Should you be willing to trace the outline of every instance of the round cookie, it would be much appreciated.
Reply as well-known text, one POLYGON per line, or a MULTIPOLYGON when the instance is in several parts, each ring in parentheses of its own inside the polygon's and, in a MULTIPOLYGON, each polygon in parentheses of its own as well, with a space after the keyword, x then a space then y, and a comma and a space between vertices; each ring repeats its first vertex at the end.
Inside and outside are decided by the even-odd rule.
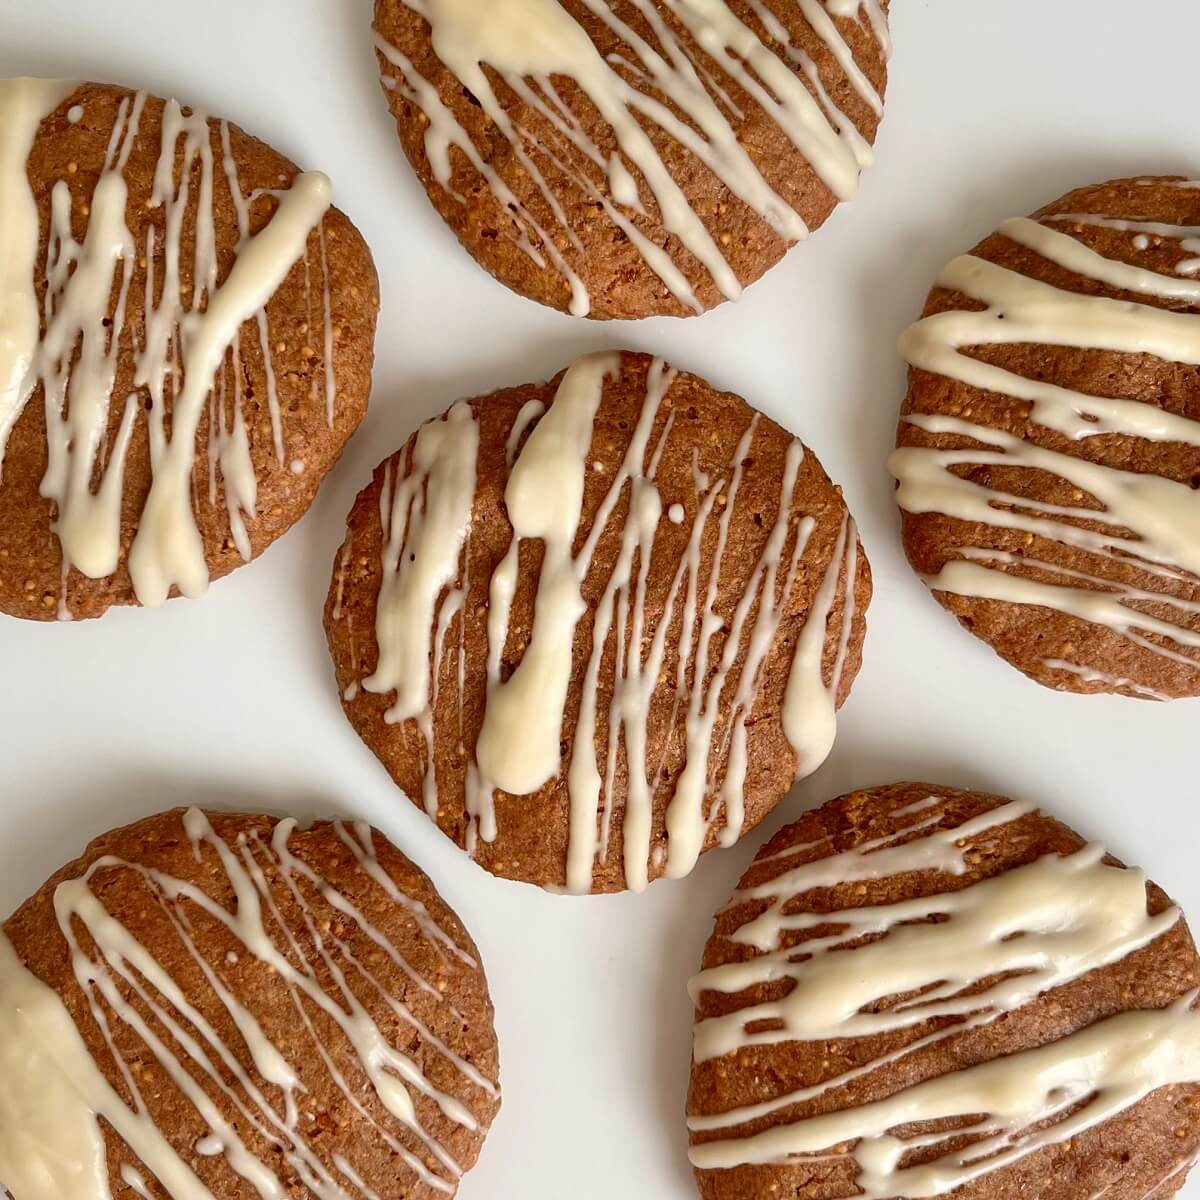
POLYGON ((0 611, 31 619, 94 617, 119 604, 157 605, 173 594, 200 596, 209 583, 260 554, 304 513, 367 409, 378 285, 369 251, 347 217, 330 206, 329 180, 307 172, 239 128, 173 101, 103 84, 10 78, 0 83, 0 307, 0 611))
POLYGON ((104 835, 17 910, 0 931, 0 1184, 18 1200, 90 1200, 134 1194, 149 1200, 231 1200, 249 1195, 429 1200, 454 1194, 462 1174, 473 1165, 500 1103, 493 1011, 477 948, 426 876, 385 839, 362 823, 320 822, 302 830, 291 820, 194 810, 166 812, 104 835))
POLYGON ((404 149, 435 207, 476 261, 509 288, 552 307, 598 318, 693 315, 737 296, 856 192, 883 110, 888 54, 887 0, 716 0, 702 5, 674 0, 491 0, 484 10, 470 0, 375 0, 375 42, 384 89, 404 149))
POLYGON ((1015 219, 943 269, 920 320, 901 339, 911 372, 890 469, 896 478, 907 557, 944 607, 1012 664, 1038 682, 1064 692, 1108 692, 1159 700, 1200 695, 1200 259, 1200 184, 1174 178, 1121 180, 1072 192, 1028 218, 1015 219))
POLYGON ((1184 918, 1157 886, 1027 802, 907 782, 838 797, 780 832, 760 852, 717 922, 691 990, 696 1006, 693 1067, 687 1106, 691 1158, 704 1200, 743 1200, 772 1194, 810 1200, 860 1195, 875 1200, 898 1196, 1007 1200, 1053 1192, 1067 1200, 1137 1200, 1174 1193, 1200 1152, 1200 963, 1184 918))
POLYGON ((644 355, 610 353, 585 357, 554 379, 457 404, 381 465, 353 508, 327 600, 325 620, 345 712, 402 789, 489 872, 575 893, 641 888, 660 875, 684 876, 705 848, 734 842, 772 809, 800 776, 817 769, 832 747, 839 708, 859 668, 870 573, 841 493, 799 441, 742 401, 644 355))

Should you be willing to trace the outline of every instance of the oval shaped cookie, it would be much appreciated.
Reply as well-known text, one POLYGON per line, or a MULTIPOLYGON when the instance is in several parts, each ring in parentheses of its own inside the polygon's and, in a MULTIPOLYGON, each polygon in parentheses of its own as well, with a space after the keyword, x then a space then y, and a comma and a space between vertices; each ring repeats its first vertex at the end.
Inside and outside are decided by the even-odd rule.
POLYGON ((200 596, 210 582, 260 553, 303 514, 367 408, 378 285, 369 253, 350 221, 330 205, 330 181, 318 173, 301 173, 289 160, 230 124, 183 105, 110 85, 12 78, 0 82, 0 514, 0 611, 35 619, 94 617, 116 604, 158 605, 170 595, 200 596))
POLYGON ((381 465, 353 508, 326 605, 326 626, 346 715, 407 795, 493 874, 577 892, 640 889, 659 874, 685 875, 707 847, 732 844, 776 805, 798 776, 816 770, 833 745, 837 712, 859 667, 871 576, 842 496, 802 444, 739 398, 640 354, 586 356, 553 380, 457 404, 381 465))
POLYGON ((1179 179, 1128 179, 1074 191, 1031 217, 1006 221, 995 234, 945 267, 927 303, 924 317, 903 336, 902 351, 912 365, 891 470, 897 479, 906 553, 942 605, 1016 667, 1043 685, 1070 692, 1109 692, 1160 700, 1200 695, 1200 259, 1200 185, 1179 179))
POLYGON ((1200 962, 1183 916, 1160 889, 1028 802, 909 782, 840 796, 777 834, 761 851, 717 921, 691 989, 696 1008, 693 1066, 687 1107, 692 1159, 701 1195, 710 1200, 777 1194, 807 1200, 849 1196, 990 1198, 1048 1194, 1079 1200, 1100 1195, 1126 1200, 1174 1193, 1200 1152, 1200 962))
POLYGON ((482 7, 471 0, 375 0, 375 40, 384 88, 405 151, 436 208, 472 256, 496 278, 521 294, 576 315, 635 318, 656 314, 692 315, 734 298, 855 193, 882 115, 889 43, 886 0, 494 0, 482 7))
POLYGON ((500 1103, 494 1016, 477 949, 425 875, 380 835, 362 823, 321 822, 300 830, 294 820, 194 810, 167 812, 104 835, 20 908, 0 930, 0 1183, 18 1200, 108 1200, 109 1195, 223 1200, 250 1195, 327 1198, 402 1196, 417 1200, 453 1195, 462 1174, 473 1165, 500 1103))

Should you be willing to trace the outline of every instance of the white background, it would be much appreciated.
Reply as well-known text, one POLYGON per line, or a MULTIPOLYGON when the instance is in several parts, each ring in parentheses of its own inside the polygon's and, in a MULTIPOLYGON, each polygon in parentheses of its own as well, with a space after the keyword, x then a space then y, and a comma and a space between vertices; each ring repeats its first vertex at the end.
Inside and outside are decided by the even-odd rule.
POLYGON ((108 79, 195 103, 234 120, 334 181, 336 201, 362 229, 375 254, 384 293, 371 413, 307 518, 259 562, 216 585, 207 598, 70 626, 0 621, 0 911, 5 914, 95 834, 156 810, 189 802, 311 816, 345 812, 371 819, 428 870, 482 947, 498 1012, 505 1105, 463 1198, 607 1200, 614 1196, 684 1200, 693 1195, 682 1124, 691 1013, 685 989, 717 910, 764 837, 808 806, 855 787, 911 777, 1035 798, 1157 879, 1198 914, 1196 744, 1200 705, 1057 695, 1026 681, 939 609, 904 563, 885 463, 905 378, 893 346, 941 265, 1011 215, 1025 214, 1075 186, 1133 173, 1200 173, 1195 94, 1200 5, 1193 0, 893 0, 895 53, 877 160, 858 197, 737 303, 691 320, 596 325, 558 315, 509 293, 473 265, 435 215, 402 157, 378 85, 364 0, 0 0, 0 73, 108 79), (737 849, 710 854, 687 882, 658 882, 645 895, 564 899, 485 876, 400 795, 341 715, 319 618, 333 559, 354 494, 417 424, 458 398, 552 374, 585 349, 624 346, 652 351, 743 395, 804 438, 847 492, 876 578, 865 657, 831 760, 737 849))

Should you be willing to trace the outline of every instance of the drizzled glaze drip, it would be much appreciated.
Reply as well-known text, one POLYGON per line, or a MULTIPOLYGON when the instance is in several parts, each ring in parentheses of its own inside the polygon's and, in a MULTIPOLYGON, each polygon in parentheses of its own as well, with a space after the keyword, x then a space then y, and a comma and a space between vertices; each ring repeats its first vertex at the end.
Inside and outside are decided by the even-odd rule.
POLYGON ((26 166, 40 122, 74 90, 74 85, 65 81, 19 78, 0 80, 0 192, 0 472, 7 440, 33 389, 31 371, 39 334, 39 318, 34 280, 39 236, 37 204, 26 179, 26 166))
MULTIPOLYGON (((452 1194, 462 1170, 417 1114, 414 1095, 435 1105, 444 1118, 469 1130, 478 1124, 466 1097, 496 1099, 498 1087, 436 1036, 404 1000, 385 985, 353 943, 362 939, 405 978, 405 986, 443 1006, 448 1002, 434 982, 418 973, 385 931, 372 924, 357 905, 288 849, 295 821, 281 821, 268 841, 256 834, 225 842, 202 812, 189 810, 182 822, 197 859, 213 859, 234 898, 232 907, 197 885, 135 862, 101 857, 81 876, 58 885, 53 904, 75 977, 133 1103, 122 1098, 101 1071, 59 997, 22 966, 7 938, 0 934, 0 1057, 6 1085, 0 1100, 0 1180, 17 1200, 110 1200, 105 1148, 97 1120, 105 1121, 175 1200, 213 1200, 188 1159, 158 1128, 138 1083, 146 1075, 119 1050, 131 1034, 143 1046, 137 1058, 155 1062, 208 1131, 193 1147, 201 1157, 220 1156, 262 1200, 282 1200, 293 1192, 271 1164, 281 1162, 317 1200, 374 1200, 352 1163, 339 1154, 328 1160, 313 1137, 300 1069, 270 1038, 229 980, 228 966, 247 956, 269 968, 275 985, 288 991, 309 1047, 362 1123, 364 1152, 377 1141, 396 1159, 398 1171, 440 1192, 452 1194), (107 909, 91 881, 115 871, 134 873, 146 891, 146 903, 163 913, 204 984, 186 988, 165 969, 155 950, 139 942, 107 909), (423 1041, 425 1058, 439 1059, 459 1082, 454 1096, 434 1087, 416 1061, 389 1040, 379 1022, 382 1011, 423 1041), (211 961, 192 932, 196 912, 236 937, 240 950, 211 961), (389 1118, 375 1117, 352 1090, 336 1060, 350 1051, 389 1118), (215 1005, 234 1025, 253 1066, 249 1070, 204 1015, 215 1005), (270 1162, 258 1157, 245 1140, 252 1135, 276 1147, 270 1162), (340 1047, 321 1041, 314 1018, 340 1030, 340 1047), (314 896, 339 917, 332 926, 314 908, 314 896)), ((406 896, 380 864, 367 826, 333 826, 363 872, 436 952, 474 966, 473 959, 435 922, 421 902, 406 896)), ((121 1177, 138 1194, 147 1194, 142 1173, 123 1163, 121 1177)))
POLYGON ((11 330, 0 364, 0 450, 39 385, 44 395, 49 461, 40 492, 55 505, 54 528, 62 548, 64 579, 72 567, 93 580, 113 575, 120 563, 124 474, 135 425, 145 412, 153 480, 127 560, 134 592, 143 605, 160 605, 174 588, 191 597, 207 590, 208 570, 195 512, 193 469, 197 432, 208 417, 208 501, 214 506, 222 483, 231 538, 244 561, 252 555, 246 524, 256 516, 257 486, 244 416, 240 343, 245 322, 254 322, 268 385, 268 405, 277 461, 284 465, 284 440, 265 305, 295 264, 302 260, 308 277, 310 233, 320 249, 327 413, 332 423, 337 391, 330 358, 332 331, 322 220, 330 202, 329 181, 321 174, 299 174, 288 189, 275 193, 276 209, 264 228, 251 234, 248 198, 239 186, 227 124, 219 125, 219 151, 207 116, 168 100, 162 110, 160 148, 147 207, 160 210, 162 225, 148 225, 144 245, 129 231, 127 170, 148 101, 142 92, 121 99, 102 171, 90 196, 80 197, 64 177, 51 190, 46 260, 35 264, 39 222, 25 166, 39 126, 74 90, 73 85, 47 81, 0 80, 0 214, 6 249, 0 318, 11 330), (216 219, 219 170, 236 214, 239 240, 233 265, 219 283, 216 219), (126 321, 129 301, 141 273, 145 312, 141 333, 126 321), (113 397, 120 366, 132 360, 134 392, 113 397), (33 301, 39 266, 47 283, 39 324, 33 301), (86 232, 75 238, 79 211, 86 214, 86 232), (185 271, 193 279, 189 295, 182 282, 185 271), (193 261, 181 261, 190 240, 193 261))
MULTIPOLYGON (((626 886, 637 891, 647 886, 651 864, 678 878, 692 869, 713 829, 722 845, 732 844, 741 833, 748 762, 748 723, 779 627, 790 610, 817 519, 796 511, 803 446, 792 440, 765 542, 727 619, 717 611, 732 521, 761 422, 755 414, 741 435, 724 475, 710 479, 694 468, 695 495, 675 520, 665 509, 656 480, 676 416, 659 417, 677 374, 659 361, 649 367, 644 401, 587 533, 579 531, 594 429, 606 382, 621 371, 620 354, 581 358, 566 372, 550 406, 530 401, 516 414, 507 437, 505 507, 515 534, 489 580, 487 677, 481 728, 465 774, 469 850, 498 836, 494 794, 527 795, 562 776, 569 799, 567 889, 589 892, 596 864, 607 861, 616 763, 622 750, 625 763, 621 853, 626 886), (512 674, 502 675, 523 542, 544 544, 532 628, 512 674), (663 778, 663 746, 651 753, 648 720, 654 698, 673 695, 669 729, 685 743, 684 767, 672 785, 663 778), (647 609, 651 562, 661 564, 659 538, 664 523, 687 529, 686 549, 670 566, 671 582, 657 619, 647 609), (600 594, 590 628, 583 624, 583 675, 574 727, 567 716, 567 696, 583 617, 585 580, 600 594), (599 540, 615 528, 621 536, 615 558, 602 581, 590 577, 599 540), (652 844, 655 797, 667 787, 665 859, 652 844), (605 711, 599 709, 602 665, 615 654, 614 683, 605 711)), ((470 405, 460 404, 417 432, 410 462, 391 460, 385 470, 379 510, 385 543, 376 619, 379 665, 361 684, 367 692, 396 695, 386 719, 413 723, 422 748, 424 807, 436 819, 439 809, 434 748, 434 718, 443 656, 456 629, 461 736, 470 532, 480 434, 470 405)), ((855 612, 858 540, 854 522, 843 514, 834 549, 796 642, 782 719, 802 776, 816 770, 831 750, 855 612), (825 668, 829 639, 834 645, 832 669, 825 668)))
MULTIPOLYGON (((954 435, 953 449, 914 445, 906 433, 890 461, 900 507, 911 514, 941 514, 997 531, 995 543, 966 544, 926 582, 935 591, 966 597, 1040 606, 1096 625, 1200 678, 1200 546, 1200 495, 1190 483, 1092 461, 1089 439, 1112 433, 1147 443, 1169 442, 1200 448, 1200 422, 1139 400, 1080 392, 1048 380, 1028 378, 969 353, 973 348, 1024 343, 1153 355, 1169 362, 1200 365, 1200 286, 1180 264, 1174 277, 1102 255, 1071 234, 1069 227, 1100 227, 1178 241, 1182 251, 1195 228, 1082 214, 1053 214, 1040 220, 1014 219, 1001 224, 999 234, 1066 272, 1146 300, 1117 299, 1061 288, 972 255, 959 256, 942 271, 937 283, 985 307, 937 312, 912 326, 901 339, 901 352, 912 366, 1028 405, 1030 422, 1073 443, 1069 451, 1049 448, 963 416, 906 413, 901 423, 931 435, 954 435), (1079 504, 1055 504, 978 481, 967 469, 980 466, 1042 473, 1070 485, 1079 504), (1068 565, 1034 543, 1028 553, 1006 550, 1000 530, 1088 555, 1083 565, 1068 565)), ((1171 698, 1146 679, 1115 677, 1097 663, 1073 659, 1071 646, 1062 656, 1050 655, 1041 665, 1104 688, 1156 699, 1171 698)))
POLYGON ((788 243, 808 236, 805 220, 772 186, 738 136, 747 115, 728 96, 733 86, 801 153, 833 196, 842 201, 855 194, 859 174, 873 159, 866 137, 832 100, 826 85, 840 74, 876 119, 883 103, 833 18, 859 20, 885 60, 890 49, 885 12, 877 0, 864 4, 835 0, 798 0, 798 10, 833 61, 824 76, 810 55, 790 41, 785 26, 762 0, 750 3, 765 38, 721 0, 630 0, 636 19, 624 19, 613 0, 584 0, 584 8, 621 44, 621 52, 604 55, 560 0, 494 0, 483 9, 471 0, 402 0, 430 25, 433 49, 447 69, 482 107, 494 129, 506 140, 536 199, 531 206, 517 197, 514 169, 497 170, 487 149, 476 144, 432 84, 402 51, 377 34, 376 47, 386 65, 385 86, 402 93, 427 119, 424 152, 437 183, 453 195, 454 150, 470 164, 514 223, 510 238, 537 268, 552 268, 571 290, 570 312, 586 316, 592 301, 572 264, 584 252, 579 230, 547 176, 562 178, 586 199, 590 216, 601 215, 629 240, 675 300, 692 311, 702 311, 686 261, 646 231, 650 212, 726 298, 736 299, 743 290, 715 232, 695 208, 647 132, 647 124, 711 171, 730 192, 788 243), (608 129, 616 148, 610 152, 595 143, 553 79, 565 78, 578 86, 608 129), (483 68, 493 70, 540 126, 540 132, 512 117, 483 68))
POLYGON ((790 1041, 831 1042, 904 1030, 930 1020, 946 1022, 892 1051, 818 1084, 720 1114, 690 1117, 692 1163, 703 1170, 851 1158, 857 1187, 867 1198, 940 1196, 1047 1146, 1061 1144, 1128 1108, 1159 1087, 1200 1081, 1200 1017, 1193 992, 1163 1010, 1131 1011, 1095 1023, 1034 1049, 1022 1050, 913 1083, 875 1101, 821 1110, 747 1135, 745 1126, 791 1107, 812 1102, 944 1039, 986 1026, 1048 991, 1131 955, 1173 929, 1181 918, 1177 908, 1149 913, 1145 875, 1107 863, 1099 845, 1038 859, 945 893, 831 911, 821 901, 808 908, 801 899, 814 890, 926 871, 963 876, 978 839, 1033 812, 1031 805, 1007 803, 946 829, 939 797, 894 812, 894 831, 841 853, 821 855, 829 841, 794 845, 756 864, 777 863, 775 876, 735 894, 730 909, 749 904, 749 917, 726 935, 755 955, 704 970, 691 983, 693 999, 712 991, 731 997, 779 979, 793 982, 782 999, 738 1007, 697 1022, 694 1058, 700 1064, 754 1046, 790 1041), (896 1135, 900 1127, 954 1119, 952 1131, 896 1135), (919 1148, 926 1160, 916 1165, 906 1155, 919 1148))

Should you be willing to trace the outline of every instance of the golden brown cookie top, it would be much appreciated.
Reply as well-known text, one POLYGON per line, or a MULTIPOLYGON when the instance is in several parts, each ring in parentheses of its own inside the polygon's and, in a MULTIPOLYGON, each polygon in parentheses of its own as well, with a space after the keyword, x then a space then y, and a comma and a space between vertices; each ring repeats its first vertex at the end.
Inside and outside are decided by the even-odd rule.
POLYGON ((777 834, 759 854, 717 922, 692 989, 697 1008, 688 1120, 698 1184, 705 1200, 738 1200, 775 1193, 814 1200, 860 1194, 874 1200, 897 1196, 1014 1197, 1043 1193, 1049 1178, 1071 1200, 1103 1194, 1129 1200, 1177 1187, 1200 1150, 1200 961, 1182 915, 1157 886, 1029 803, 922 784, 900 784, 858 791, 830 802, 777 834))
POLYGON ((228 1200, 248 1194, 325 1198, 400 1194, 424 1200, 453 1194, 463 1172, 473 1165, 499 1105, 498 1062, 491 1004, 477 949, 423 873, 367 825, 325 821, 300 830, 294 821, 192 810, 164 813, 100 837, 19 909, 0 932, 0 1056, 5 1084, 0 1103, 0 1184, 31 1200, 103 1200, 132 1192, 159 1200, 228 1200))
POLYGON ((303 514, 366 407, 377 299, 374 265, 355 228, 330 203, 330 186, 232 125, 175 102, 108 85, 12 78, 0 82, 5 315, 0 353, 0 611, 40 619, 98 616, 113 604, 159 604, 171 594, 200 595, 209 583, 259 553, 303 514))
POLYGON ((860 663, 871 577, 843 497, 802 443, 738 398, 644 355, 611 353, 585 356, 556 378, 455 405, 380 466, 354 506, 328 595, 326 625, 346 713, 407 794, 487 869, 503 876, 577 892, 640 889, 660 875, 686 875, 705 848, 731 844, 775 806, 799 775, 815 770, 832 748, 837 716, 860 663))
POLYGON ((1138 178, 1078 189, 1029 217, 1014 219, 942 271, 921 319, 901 340, 911 370, 893 459, 907 556, 945 607, 1027 676, 1062 691, 1109 692, 1161 700, 1200 695, 1200 185, 1179 179, 1138 178))
POLYGON ((386 95, 404 148, 435 206, 476 260, 507 286, 553 307, 595 317, 691 316, 735 297, 855 192, 882 117, 888 53, 887 0, 714 0, 700 4, 676 0, 493 0, 375 0, 375 41, 386 95))

